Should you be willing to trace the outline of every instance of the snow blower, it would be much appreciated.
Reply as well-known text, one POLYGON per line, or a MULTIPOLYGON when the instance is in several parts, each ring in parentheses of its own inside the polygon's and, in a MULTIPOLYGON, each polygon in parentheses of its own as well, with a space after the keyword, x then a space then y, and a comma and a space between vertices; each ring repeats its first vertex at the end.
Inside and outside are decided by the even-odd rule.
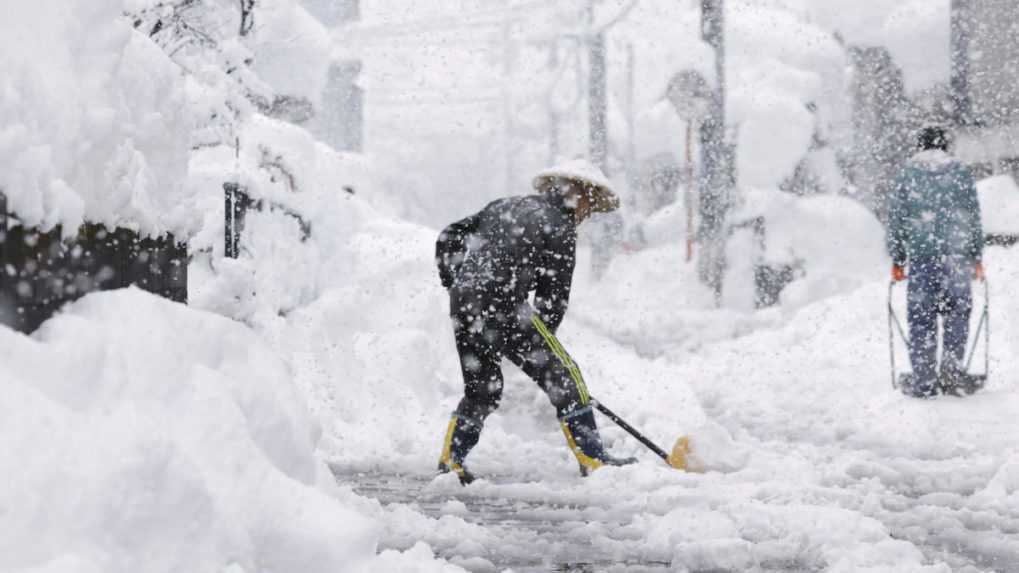
MULTIPOLYGON (((969 354, 965 361, 964 372, 959 378, 950 380, 940 375, 938 381, 938 392, 944 394, 971 395, 985 386, 989 373, 989 351, 990 335, 989 312, 989 293, 988 280, 982 280, 984 288, 984 302, 969 354), (983 334, 983 356, 984 366, 983 373, 971 373, 970 369, 980 341, 983 334)), ((909 372, 897 373, 896 367, 894 331, 897 331, 908 350, 909 338, 891 303, 896 281, 891 281, 889 285, 887 305, 888 315, 889 342, 892 385, 895 389, 911 384, 913 373, 909 372)))
POLYGON ((671 467, 685 471, 696 471, 690 462, 691 444, 688 436, 682 436, 674 443, 671 453, 667 453, 600 402, 592 397, 591 401, 596 408, 624 430, 660 457, 671 467))

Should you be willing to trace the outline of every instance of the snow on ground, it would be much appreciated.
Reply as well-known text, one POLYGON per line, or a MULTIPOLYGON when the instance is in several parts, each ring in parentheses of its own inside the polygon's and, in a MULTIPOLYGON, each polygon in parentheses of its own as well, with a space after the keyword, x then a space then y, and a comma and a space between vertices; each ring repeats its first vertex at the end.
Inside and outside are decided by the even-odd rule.
POLYGON ((978 196, 983 215, 983 228, 985 233, 1011 235, 1019 233, 1019 186, 1011 175, 997 175, 977 182, 978 196))
MULTIPOLYGON (((603 421, 605 440, 619 453, 639 456, 642 463, 580 479, 546 398, 519 371, 507 366, 505 398, 469 461, 482 480, 464 489, 450 476, 432 479, 443 431, 462 387, 446 306, 432 261, 435 230, 400 221, 341 189, 360 162, 326 149, 301 129, 252 114, 243 125, 239 160, 225 144, 188 155, 186 99, 201 91, 195 80, 183 84, 167 58, 110 13, 119 13, 120 0, 66 7, 44 0, 7 21, 36 21, 0 36, 0 100, 8 128, 0 132, 0 183, 28 222, 76 224, 84 216, 112 223, 130 217, 144 229, 193 231, 192 309, 133 290, 87 296, 30 338, 0 328, 0 475, 0 571, 456 571, 432 552, 472 571, 567 566, 687 570, 964 571, 1007 570, 1019 561, 1019 432, 1014 420, 1019 335, 1008 319, 1019 310, 1012 292, 1019 270, 1010 251, 988 253, 994 329, 990 386, 974 397, 920 402, 901 397, 888 382, 883 256, 875 255, 875 227, 861 217, 827 219, 850 230, 804 250, 809 275, 791 287, 785 306, 761 311, 715 310, 674 240, 656 240, 647 250, 620 254, 601 283, 588 276, 589 252, 582 252, 573 306, 560 333, 595 395, 663 446, 690 432, 706 473, 681 473, 666 467, 622 431, 603 421), (241 260, 222 261, 222 182, 234 175, 258 198, 279 203, 311 222, 311 237, 303 243, 297 221, 278 212, 250 215, 241 260)), ((776 90, 769 99, 745 98, 746 137, 755 142, 771 128, 749 122, 782 109, 798 117, 775 149, 762 149, 755 165, 790 164, 814 126, 797 106, 816 96, 838 51, 809 22, 778 15, 776 30, 798 29, 824 48, 814 60, 797 62, 767 29, 748 39, 743 50, 768 56, 764 74, 739 81, 776 90)), ((315 52, 325 38, 293 4, 280 0, 266 40, 313 28, 290 48, 315 52)), ((324 60, 293 77, 286 69, 287 58, 260 61, 260 71, 278 88, 317 86, 324 60)), ((804 211, 831 215, 833 198, 817 198, 804 211)), ((773 183, 771 170, 753 174, 761 185, 773 183)), ((357 195, 373 196, 368 176, 357 195)))
POLYGON ((631 563, 629 571, 664 563, 678 570, 994 571, 1019 558, 1015 410, 1019 403, 1010 356, 1019 345, 1019 335, 1003 319, 1018 310, 1008 294, 1019 272, 1006 250, 987 254, 995 321, 991 363, 992 383, 978 396, 922 402, 904 398, 889 384, 885 282, 872 273, 801 307, 754 312, 700 310, 711 297, 698 288, 677 244, 620 256, 600 284, 586 276, 587 254, 583 252, 574 302, 560 333, 564 344, 581 364, 591 392, 663 446, 691 431, 710 472, 691 475, 671 470, 603 418, 605 437, 617 452, 641 457, 638 466, 604 470, 580 480, 546 399, 527 378, 507 363, 505 398, 468 462, 485 479, 463 490, 451 479, 430 480, 447 416, 460 396, 461 382, 444 300, 431 264, 432 232, 410 226, 372 225, 354 238, 361 261, 348 286, 335 289, 290 319, 286 337, 299 358, 297 377, 317 392, 325 426, 324 452, 346 485, 389 502, 373 508, 384 527, 382 546, 406 549, 422 539, 455 563, 475 571, 497 570, 508 564, 631 563), (529 529, 504 524, 533 521, 529 529), (333 342, 349 335, 349 347, 333 342))
POLYGON ((373 524, 334 500, 328 472, 313 454, 319 431, 290 380, 290 370, 251 331, 224 318, 197 312, 133 289, 90 296, 50 323, 33 339, 0 328, 0 368, 6 391, 2 400, 0 466, 8 481, 1 490, 0 569, 7 571, 164 571, 355 570, 372 561, 373 524))

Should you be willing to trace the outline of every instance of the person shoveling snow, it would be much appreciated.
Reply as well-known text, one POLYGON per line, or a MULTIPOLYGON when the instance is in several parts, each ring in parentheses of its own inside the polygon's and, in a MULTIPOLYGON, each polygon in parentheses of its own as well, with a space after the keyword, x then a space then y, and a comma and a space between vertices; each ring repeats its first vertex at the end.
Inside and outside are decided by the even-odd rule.
POLYGON ((577 227, 593 213, 614 212, 620 203, 600 169, 584 160, 576 160, 540 172, 532 182, 538 194, 497 199, 478 212, 450 225, 441 232, 435 249, 441 282, 450 292, 450 312, 466 390, 448 425, 439 464, 439 472, 455 472, 465 485, 474 479, 464 465, 465 458, 478 441, 486 418, 498 408, 504 386, 500 363, 503 356, 522 369, 547 394, 556 412, 566 439, 584 475, 604 465, 621 465, 636 462, 633 458, 615 458, 605 450, 594 418, 593 403, 579 368, 554 335, 567 310, 576 257, 577 227), (534 291, 533 306, 528 300, 534 291))

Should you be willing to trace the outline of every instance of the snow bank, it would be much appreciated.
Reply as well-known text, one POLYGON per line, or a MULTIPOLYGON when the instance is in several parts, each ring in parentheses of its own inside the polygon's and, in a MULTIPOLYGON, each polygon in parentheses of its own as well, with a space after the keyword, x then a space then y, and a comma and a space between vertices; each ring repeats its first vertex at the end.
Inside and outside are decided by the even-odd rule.
POLYGON ((978 198, 980 205, 984 233, 1007 234, 1019 234, 1019 187, 1011 175, 1000 175, 981 180, 977 184, 978 198))
POLYGON ((193 213, 182 196, 186 176, 191 118, 187 109, 180 70, 147 38, 134 31, 122 16, 123 0, 103 0, 69 3, 58 0, 42 0, 8 6, 0 26, 0 188, 8 197, 10 206, 26 224, 47 227, 62 224, 69 233, 84 219, 136 228, 146 233, 180 232, 188 228, 193 213))
POLYGON ((373 163, 360 155, 340 153, 318 141, 304 128, 255 114, 245 123, 240 134, 240 154, 227 145, 203 149, 192 155, 190 185, 198 199, 197 206, 205 214, 200 230, 190 242, 192 252, 199 253, 190 268, 190 303, 195 306, 246 321, 256 317, 268 321, 315 300, 339 277, 349 276, 355 260, 348 242, 370 221, 385 220, 385 214, 369 202, 375 191, 373 163), (224 259, 224 203, 222 186, 225 181, 239 181, 253 200, 262 202, 262 210, 249 209, 241 239, 242 255, 238 260, 224 259), (303 231, 298 217, 307 225, 303 231))
POLYGON ((794 283, 782 295, 782 302, 793 307, 848 291, 881 277, 888 267, 884 228, 875 216, 859 202, 843 196, 825 195, 802 197, 779 191, 749 190, 745 193, 745 203, 733 218, 763 215, 767 224, 765 260, 771 263, 799 263, 804 273, 803 279, 794 283))
POLYGON ((255 56, 253 67, 256 74, 279 93, 307 98, 316 108, 324 104, 321 100, 325 88, 328 68, 331 61, 332 43, 328 32, 325 27, 294 0, 269 0, 258 3, 254 31, 249 43, 255 56))
POLYGON ((364 221, 347 243, 333 253, 338 257, 347 257, 351 264, 343 280, 324 287, 322 297, 294 314, 281 337, 298 357, 297 378, 320 391, 330 430, 325 448, 333 456, 342 455, 345 462, 352 465, 393 462, 403 466, 410 458, 421 461, 435 457, 419 448, 420 436, 437 434, 452 407, 439 401, 461 387, 451 333, 446 337, 448 300, 438 283, 432 263, 435 233, 431 230, 378 218, 364 221))
MULTIPOLYGON (((0 568, 6 571, 53 570, 96 571, 379 571, 373 560, 377 530, 373 521, 341 503, 330 473, 314 454, 320 431, 306 409, 304 396, 292 385, 290 368, 258 336, 232 321, 173 304, 134 289, 88 296, 45 325, 35 340, 0 328, 0 376, 6 387, 0 399, 0 470, 9 480, 0 491, 0 568)), ((379 563, 407 562, 407 558, 387 554, 379 563)))
MULTIPOLYGON (((828 30, 816 24, 810 13, 795 3, 735 1, 727 4, 726 80, 728 85, 727 118, 736 147, 736 172, 741 187, 777 188, 809 151, 815 132, 826 135, 845 110, 846 59, 843 48, 828 30)), ((632 42, 637 50, 636 71, 636 151, 642 160, 662 153, 680 163, 685 145, 683 121, 663 98, 669 75, 685 69, 696 69, 714 84, 713 52, 699 40, 699 11, 694 7, 659 0, 641 3, 612 33, 620 39, 613 64, 622 68, 625 64, 623 42, 632 42)), ((628 96, 621 80, 616 78, 615 93, 620 102, 628 96)), ((615 132, 611 137, 620 138, 622 133, 615 132)))
POLYGON ((806 153, 819 120, 829 118, 842 96, 840 90, 844 82, 845 56, 842 49, 831 34, 792 11, 742 2, 728 7, 727 64, 730 114, 727 120, 737 131, 737 176, 741 186, 775 188, 788 176, 806 153), (806 107, 814 103, 820 110, 815 114, 806 107))

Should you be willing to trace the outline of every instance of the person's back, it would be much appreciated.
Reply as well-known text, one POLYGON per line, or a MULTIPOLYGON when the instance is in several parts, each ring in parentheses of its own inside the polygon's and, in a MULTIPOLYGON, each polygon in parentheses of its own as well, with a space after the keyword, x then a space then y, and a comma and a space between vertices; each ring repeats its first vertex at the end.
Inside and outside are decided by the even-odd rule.
POLYGON ((902 387, 903 392, 914 397, 930 397, 936 394, 939 384, 944 389, 951 387, 964 375, 963 366, 972 301, 970 280, 984 277, 981 260, 983 241, 979 206, 972 173, 948 154, 948 138, 943 128, 932 126, 921 130, 918 141, 920 150, 905 166, 889 199, 888 248, 893 261, 892 276, 894 281, 906 280, 908 263, 907 317, 909 325, 910 356, 913 369, 913 377, 909 387, 902 387), (943 317, 943 350, 939 374, 937 360, 937 321, 939 315, 943 317))
POLYGON ((889 209, 890 249, 894 258, 917 260, 949 257, 973 262, 978 258, 982 245, 982 234, 974 180, 970 170, 942 149, 930 149, 915 154, 904 167, 889 209))
POLYGON ((526 300, 528 293, 536 288, 539 278, 554 266, 563 267, 566 274, 571 274, 575 254, 576 228, 570 219, 572 215, 560 202, 556 204, 557 197, 548 195, 533 195, 497 200, 481 211, 477 229, 468 241, 467 252, 454 283, 459 290, 483 293, 492 300, 509 304, 518 304, 526 300))
POLYGON ((535 291, 535 307, 553 331, 562 319, 568 299, 575 261, 576 233, 573 211, 566 206, 559 195, 546 194, 512 197, 496 200, 477 213, 451 225, 442 233, 437 249, 443 281, 456 299, 466 304, 476 302, 486 307, 494 307, 507 317, 527 302, 530 292, 535 291), (449 253, 464 253, 458 260, 449 253))

